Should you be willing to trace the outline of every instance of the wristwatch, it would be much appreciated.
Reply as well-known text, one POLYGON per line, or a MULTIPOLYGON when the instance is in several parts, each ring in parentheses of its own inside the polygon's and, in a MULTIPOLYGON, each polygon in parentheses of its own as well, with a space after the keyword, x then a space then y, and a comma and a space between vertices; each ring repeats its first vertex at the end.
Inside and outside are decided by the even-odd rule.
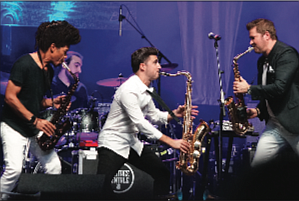
POLYGON ((250 94, 251 96, 251 85, 248 89, 247 94, 250 94))
POLYGON ((37 117, 33 115, 30 119, 29 122, 29 123, 33 124, 35 122, 36 118, 37 117))

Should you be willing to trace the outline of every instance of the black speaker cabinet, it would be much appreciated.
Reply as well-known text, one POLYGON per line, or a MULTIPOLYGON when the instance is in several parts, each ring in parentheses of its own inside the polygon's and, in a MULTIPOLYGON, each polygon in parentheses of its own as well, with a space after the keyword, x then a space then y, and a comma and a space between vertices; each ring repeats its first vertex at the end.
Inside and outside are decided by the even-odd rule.
POLYGON ((97 200, 102 199, 102 191, 104 179, 104 175, 76 175, 68 174, 62 175, 34 174, 21 174, 17 188, 17 192, 25 196, 40 193, 39 200, 97 200))
MULTIPOLYGON (((152 177, 148 174, 142 171, 131 164, 125 163, 118 171, 112 180, 111 185, 114 191, 114 199, 129 200, 134 200, 139 199, 137 200, 153 199, 153 187, 154 181, 152 177)), ((92 150, 80 150, 74 154, 73 161, 73 169, 78 169, 78 174, 81 175, 91 174, 96 175, 97 170, 98 160, 97 151, 90 149, 92 150)))
POLYGON ((153 199, 153 191, 154 179, 148 174, 132 165, 128 163, 125 163, 118 171, 112 180, 111 183, 114 193, 114 199, 129 200, 149 200, 153 199))

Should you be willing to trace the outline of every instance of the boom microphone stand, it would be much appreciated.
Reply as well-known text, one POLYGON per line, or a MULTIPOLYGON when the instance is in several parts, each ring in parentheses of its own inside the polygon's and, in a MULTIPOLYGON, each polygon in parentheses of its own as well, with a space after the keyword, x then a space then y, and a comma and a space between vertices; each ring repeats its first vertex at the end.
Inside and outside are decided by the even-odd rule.
MULTIPOLYGON (((139 29, 136 28, 125 16, 121 14, 121 12, 120 11, 119 17, 119 21, 125 20, 140 34, 142 39, 144 39, 149 43, 151 47, 155 47, 148 39, 144 34, 141 29, 136 22, 132 16, 132 18, 138 27, 139 29)), ((163 58, 168 62, 168 66, 172 66, 177 67, 177 64, 173 63, 171 63, 169 59, 159 50, 158 56, 158 60, 160 64, 161 63, 161 59, 163 58)), ((161 94, 161 88, 160 75, 159 78, 157 80, 157 92, 160 96, 161 94)), ((125 6, 127 9, 130 15, 132 15, 131 14, 128 8, 123 4, 120 6, 125 6)))
POLYGON ((222 134, 223 126, 222 128, 223 122, 223 118, 225 115, 224 98, 224 94, 222 84, 222 76, 223 71, 220 70, 220 66, 218 50, 218 45, 217 41, 221 39, 222 38, 218 35, 214 35, 212 32, 208 34, 208 36, 210 39, 214 39, 214 45, 216 53, 216 57, 218 69, 219 82, 220 90, 220 110, 219 125, 220 127, 218 133, 219 143, 218 147, 219 149, 217 166, 218 170, 218 185, 222 178, 222 134))

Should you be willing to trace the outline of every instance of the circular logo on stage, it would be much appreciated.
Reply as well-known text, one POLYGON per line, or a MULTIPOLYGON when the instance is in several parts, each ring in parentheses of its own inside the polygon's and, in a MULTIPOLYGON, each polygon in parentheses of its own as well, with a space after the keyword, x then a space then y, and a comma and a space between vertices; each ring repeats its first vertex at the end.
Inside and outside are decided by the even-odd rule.
POLYGON ((111 182, 112 187, 114 192, 117 193, 124 193, 130 190, 134 183, 135 177, 133 170, 129 165, 125 163, 118 171, 115 175, 111 182))

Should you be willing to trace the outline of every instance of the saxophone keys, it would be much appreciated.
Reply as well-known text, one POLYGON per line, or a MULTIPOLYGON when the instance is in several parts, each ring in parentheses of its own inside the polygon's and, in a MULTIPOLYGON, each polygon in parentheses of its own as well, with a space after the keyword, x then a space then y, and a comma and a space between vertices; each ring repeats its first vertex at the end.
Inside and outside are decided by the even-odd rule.
POLYGON ((201 142, 197 140, 197 141, 194 142, 194 149, 199 150, 201 147, 201 142))
POLYGON ((192 155, 193 155, 193 157, 198 159, 198 157, 199 159, 201 154, 199 150, 195 150, 192 155))

